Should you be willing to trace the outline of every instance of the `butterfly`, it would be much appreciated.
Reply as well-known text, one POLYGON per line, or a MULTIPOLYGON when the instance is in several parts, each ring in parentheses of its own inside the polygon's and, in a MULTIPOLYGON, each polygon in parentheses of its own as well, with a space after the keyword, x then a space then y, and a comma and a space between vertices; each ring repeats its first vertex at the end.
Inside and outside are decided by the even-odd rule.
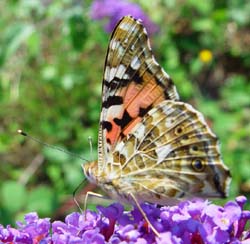
POLYGON ((102 88, 102 105, 98 138, 98 160, 83 165, 84 172, 89 181, 100 187, 112 198, 123 203, 129 203, 140 207, 140 203, 146 202, 167 205, 174 204, 178 200, 184 197, 226 197, 228 192, 230 180, 230 171, 224 164, 221 158, 218 139, 208 126, 202 114, 186 103, 180 101, 175 85, 169 76, 156 61, 152 53, 147 33, 141 21, 125 15, 119 22, 112 33, 106 57, 102 88))

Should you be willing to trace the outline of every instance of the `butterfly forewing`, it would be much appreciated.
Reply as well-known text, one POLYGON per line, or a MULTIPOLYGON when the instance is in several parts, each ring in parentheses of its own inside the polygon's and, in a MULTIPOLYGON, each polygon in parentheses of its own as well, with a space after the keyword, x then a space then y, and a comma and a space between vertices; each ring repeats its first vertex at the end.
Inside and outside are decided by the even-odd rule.
POLYGON ((89 179, 101 187, 113 198, 121 201, 135 203, 131 200, 143 201, 165 204, 169 204, 179 198, 196 196, 207 197, 226 197, 230 180, 230 173, 221 158, 218 140, 206 123, 202 115, 190 105, 178 101, 179 98, 175 87, 167 73, 160 67, 153 57, 146 31, 140 21, 126 15, 117 25, 111 37, 105 64, 102 97, 102 110, 100 118, 99 139, 98 151, 99 151, 98 161, 84 165, 84 171, 89 179))
POLYGON ((105 64, 102 98, 102 111, 100 121, 100 136, 99 141, 101 150, 99 152, 104 157, 99 163, 100 171, 104 170, 109 157, 109 153, 113 150, 116 143, 128 134, 131 130, 151 108, 155 106, 160 102, 166 99, 178 100, 178 96, 176 89, 170 78, 154 59, 149 42, 146 31, 141 22, 132 18, 127 16, 122 19, 115 29, 111 37, 105 64))

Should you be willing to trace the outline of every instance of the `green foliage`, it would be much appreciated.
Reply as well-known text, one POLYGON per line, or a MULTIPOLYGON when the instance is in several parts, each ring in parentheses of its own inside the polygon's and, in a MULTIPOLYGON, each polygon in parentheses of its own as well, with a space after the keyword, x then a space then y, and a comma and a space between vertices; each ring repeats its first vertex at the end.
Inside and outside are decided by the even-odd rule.
MULTIPOLYGON (((16 130, 20 128, 47 143, 59 146, 90 160, 97 159, 97 142, 98 126, 101 97, 101 87, 102 73, 108 41, 110 35, 104 32, 102 21, 92 21, 87 12, 92 1, 27 1, 1 1, 0 6, 1 13, 0 20, 1 35, 0 40, 0 195, 0 215, 1 223, 12 223, 27 211, 38 211, 41 216, 52 216, 62 204, 72 193, 84 178, 81 168, 82 160, 59 151, 53 150, 17 135, 16 130), (92 138, 93 154, 90 149, 88 137, 92 138)), ((249 152, 250 136, 250 95, 249 69, 250 63, 249 18, 250 4, 246 1, 173 1, 155 1, 153 10, 148 1, 137 0, 159 27, 159 31, 151 39, 153 49, 160 63, 172 77, 183 100, 191 103, 203 113, 210 123, 213 129, 221 140, 224 161, 232 170, 233 180, 231 191, 231 198, 241 193, 250 194, 250 156, 249 152), (207 50, 212 54, 209 61, 201 60, 203 50, 207 50)))
POLYGON ((39 209, 39 213, 44 216, 47 216, 52 213, 53 210, 55 210, 56 202, 56 193, 52 191, 46 186, 39 186, 35 188, 37 189, 33 189, 30 193, 27 200, 28 203, 27 208, 28 211, 37 211, 37 209, 39 209))
POLYGON ((7 181, 2 184, 2 190, 1 194, 2 196, 2 200, 3 208, 7 211, 11 212, 15 212, 19 210, 26 204, 26 200, 27 194, 26 189, 21 185, 14 181, 7 181))

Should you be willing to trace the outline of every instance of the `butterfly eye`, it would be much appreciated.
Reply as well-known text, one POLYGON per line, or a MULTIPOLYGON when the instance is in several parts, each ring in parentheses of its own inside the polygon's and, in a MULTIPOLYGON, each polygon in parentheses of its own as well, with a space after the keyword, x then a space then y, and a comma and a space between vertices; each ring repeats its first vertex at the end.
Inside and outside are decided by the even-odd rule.
POLYGON ((195 171, 201 172, 205 167, 205 166, 202 160, 200 159, 194 159, 192 162, 192 166, 195 171))

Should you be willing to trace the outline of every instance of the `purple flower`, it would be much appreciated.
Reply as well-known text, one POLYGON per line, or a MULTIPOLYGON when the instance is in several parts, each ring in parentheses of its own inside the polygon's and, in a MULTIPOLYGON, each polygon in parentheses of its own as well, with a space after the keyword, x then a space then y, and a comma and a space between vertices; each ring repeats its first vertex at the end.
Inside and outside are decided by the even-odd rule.
POLYGON ((107 207, 97 206, 97 212, 87 210, 86 214, 74 213, 69 214, 64 221, 55 221, 51 224, 49 219, 40 219, 36 213, 30 213, 26 215, 23 223, 17 222, 17 229, 10 226, 4 227, 0 225, 0 243, 55 244, 72 243, 76 244, 84 243, 88 244, 92 243, 99 244, 109 243, 113 244, 124 243, 132 243, 141 244, 152 243, 163 244, 167 243, 174 244, 199 244, 220 243, 245 244, 250 243, 250 230, 248 226, 250 219, 250 210, 243 210, 247 200, 245 197, 237 197, 235 201, 228 201, 224 207, 212 204, 207 201, 196 199, 189 201, 183 201, 175 206, 167 206, 159 207, 145 203, 140 205, 151 223, 159 233, 157 237, 152 231, 139 210, 135 208, 131 211, 124 211, 124 207, 117 202, 107 207))
POLYGON ((182 238, 179 238, 174 235, 170 232, 165 232, 161 234, 159 239, 158 237, 157 240, 157 244, 180 244, 184 242, 180 239, 182 238))
POLYGON ((116 220, 120 218, 123 213, 124 209, 124 208, 121 204, 117 203, 113 203, 115 204, 111 204, 109 207, 97 206, 97 209, 106 217, 110 220, 116 220))
POLYGON ((49 219, 50 218, 40 219, 39 218, 37 214, 37 213, 32 212, 24 216, 24 223, 18 222, 17 223, 18 228, 16 229, 12 228, 8 225, 7 228, 2 228, 4 227, 0 225, 0 242, 7 243, 12 243, 10 242, 19 243, 38 243, 42 240, 46 241, 49 237, 49 233, 51 225, 49 219))
POLYGON ((143 20, 144 24, 148 30, 149 34, 151 34, 155 33, 158 29, 158 28, 149 18, 143 11, 140 6, 134 3, 131 3, 125 0, 95 0, 92 5, 91 8, 90 15, 92 19, 97 20, 108 18, 109 22, 106 24, 105 29, 108 32, 112 32, 112 31, 118 22, 122 17, 127 15, 131 15, 136 18, 143 20))
POLYGON ((100 232, 98 226, 99 221, 100 223, 101 216, 94 212, 86 211, 86 220, 84 215, 79 213, 73 213, 69 215, 65 218, 65 223, 60 221, 56 221, 52 223, 52 239, 53 243, 82 243, 83 239, 87 243, 104 243, 104 236, 100 232))

